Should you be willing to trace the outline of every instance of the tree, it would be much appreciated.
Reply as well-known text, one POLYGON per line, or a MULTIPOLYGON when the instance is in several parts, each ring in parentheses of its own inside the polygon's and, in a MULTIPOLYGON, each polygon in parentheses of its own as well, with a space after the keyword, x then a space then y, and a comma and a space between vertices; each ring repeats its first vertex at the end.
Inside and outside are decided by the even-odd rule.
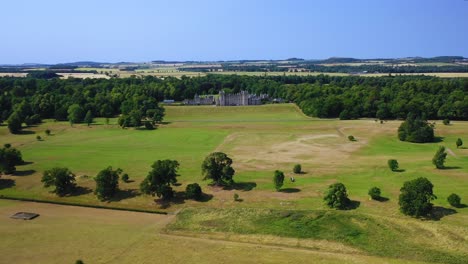
POLYGON ((200 186, 198 183, 194 183, 192 184, 188 184, 186 188, 185 194, 188 199, 200 200, 202 196, 202 191, 200 186))
POLYGON ((434 130, 433 125, 428 123, 423 117, 417 116, 412 113, 409 113, 407 118, 400 126, 398 130, 398 136, 401 141, 405 141, 417 143, 434 142, 434 130))
POLYGON ((443 122, 444 125, 449 125, 450 124, 450 120, 448 119, 444 119, 443 122))
POLYGON ((368 193, 371 198, 371 199, 376 200, 378 200, 381 196, 381 190, 377 187, 372 187, 369 191, 368 193))
POLYGON ((456 144, 457 148, 461 147, 463 144, 463 142, 461 138, 458 138, 456 142, 456 144))
POLYGON ((143 193, 152 195, 152 196, 156 195, 165 199, 172 198, 173 194, 172 188, 169 186, 177 183, 176 175, 177 177, 177 170, 180 164, 175 160, 156 160, 152 166, 152 170, 148 174, 148 175, 143 181, 140 185, 140 189, 143 193))
POLYGON ((129 182, 129 175, 126 173, 122 175, 121 180, 126 183, 129 182))
POLYGON ((97 176, 94 179, 96 183, 96 188, 94 192, 101 201, 110 199, 114 196, 118 189, 119 176, 123 172, 120 168, 113 170, 110 166, 105 169, 99 172, 97 176))
POLYGON ((442 169, 444 168, 444 164, 447 154, 444 146, 439 146, 439 148, 435 154, 432 160, 432 162, 436 167, 438 169, 442 169))
POLYGON ((145 121, 144 124, 146 129, 149 130, 153 130, 154 128, 154 126, 152 122, 150 121, 145 121))
POLYGON ((238 194, 236 193, 234 193, 233 197, 234 201, 240 201, 240 198, 238 194))
POLYGON ((74 125, 73 124, 81 122, 83 119, 83 111, 82 107, 78 104, 74 104, 70 106, 69 107, 67 111, 68 115, 68 119, 70 123, 70 124, 74 125))
POLYGON ((388 167, 392 170, 390 171, 394 171, 398 170, 399 166, 398 161, 395 159, 392 159, 388 160, 388 167))
POLYGON ((55 188, 52 192, 60 196, 63 196, 71 193, 75 190, 76 186, 75 180, 75 176, 68 168, 64 168, 56 167, 45 171, 41 180, 45 187, 55 186, 55 188))
POLYGON ((349 198, 348 197, 347 191, 345 185, 341 183, 336 183, 329 186, 326 194, 324 198, 324 200, 326 203, 330 208, 343 209, 347 208, 350 204, 351 202, 349 198))
POLYGON ((3 148, 1 149, 0 150, 0 173, 7 174, 11 174, 15 172, 16 170, 16 166, 21 164, 24 163, 21 152, 18 150, 14 148, 12 148, 10 144, 5 144, 3 148))
POLYGON ((459 196, 456 194, 453 193, 448 196, 447 200, 451 206, 456 207, 460 207, 461 205, 461 200, 460 196, 459 196))
POLYGON ((51 135, 51 130, 50 129, 46 129, 45 132, 46 135, 49 136, 51 135))
POLYGON ((276 170, 274 173, 274 182, 275 188, 278 192, 280 190, 283 185, 285 176, 284 177, 284 173, 282 171, 276 170))
POLYGON ((300 174, 302 172, 302 168, 300 164, 296 164, 295 166, 294 164, 293 171, 295 174, 300 174))
POLYGON ((92 110, 88 110, 85 116, 84 121, 89 127, 93 122, 93 115, 91 111, 92 110))
POLYGON ((426 178, 421 177, 419 178, 405 182, 403 186, 400 190, 399 200, 400 210, 403 214, 417 217, 424 216, 428 215, 431 211, 433 206, 431 201, 437 198, 433 193, 433 186, 431 182, 426 178))
POLYGON ((349 141, 356 141, 355 137, 353 135, 349 135, 348 138, 349 141))
POLYGON ((7 120, 8 128, 11 134, 17 134, 21 131, 22 127, 22 120, 20 116, 17 112, 13 112, 9 117, 7 120))
POLYGON ((233 178, 235 171, 231 166, 233 161, 225 153, 219 152, 214 152, 206 157, 202 164, 202 172, 204 179, 202 180, 210 179, 217 185, 229 185, 233 184, 233 178))

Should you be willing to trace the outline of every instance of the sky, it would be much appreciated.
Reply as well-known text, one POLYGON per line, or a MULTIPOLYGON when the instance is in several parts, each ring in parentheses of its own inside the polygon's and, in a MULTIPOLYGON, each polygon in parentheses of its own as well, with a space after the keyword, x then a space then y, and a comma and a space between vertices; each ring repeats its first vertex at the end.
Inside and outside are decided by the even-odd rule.
POLYGON ((0 0, 0 64, 43 63, 59 63, 80 61, 119 62, 123 61, 142 62, 155 60, 198 61, 208 61, 250 59, 284 59, 294 57, 308 59, 322 59, 332 57, 377 58, 426 57, 453 55, 468 57, 468 0, 269 0, 124 0, 86 0, 74 1, 52 0, 0 0))

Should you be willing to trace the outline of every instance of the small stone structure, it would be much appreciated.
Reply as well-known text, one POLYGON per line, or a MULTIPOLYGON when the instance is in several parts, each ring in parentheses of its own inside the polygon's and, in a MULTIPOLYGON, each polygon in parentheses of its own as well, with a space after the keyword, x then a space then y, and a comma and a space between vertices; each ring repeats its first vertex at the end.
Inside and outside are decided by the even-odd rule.
POLYGON ((39 214, 26 212, 18 212, 16 213, 9 218, 18 219, 27 220, 31 220, 39 216, 39 214))

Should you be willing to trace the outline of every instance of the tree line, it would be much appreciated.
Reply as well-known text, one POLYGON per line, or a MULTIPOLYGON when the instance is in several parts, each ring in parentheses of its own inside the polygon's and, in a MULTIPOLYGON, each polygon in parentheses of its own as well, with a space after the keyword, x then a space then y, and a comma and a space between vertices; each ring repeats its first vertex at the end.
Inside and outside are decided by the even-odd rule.
POLYGON ((281 98, 295 103, 308 115, 326 118, 354 119, 364 117, 384 119, 405 119, 410 111, 419 116, 423 114, 429 119, 451 119, 468 120, 468 78, 443 78, 418 76, 373 77, 345 76, 251 76, 229 75, 209 75, 204 77, 160 78, 149 76, 143 78, 81 79, 72 78, 62 79, 13 78, 9 77, 0 78, 0 121, 11 119, 13 123, 23 122, 35 123, 45 118, 52 118, 58 120, 70 120, 69 110, 72 105, 77 105, 77 119, 81 121, 89 110, 92 117, 112 117, 123 115, 122 125, 127 126, 139 125, 136 120, 152 119, 160 121, 161 111, 158 102, 168 98, 179 101, 199 95, 215 94, 222 90, 228 93, 236 93, 242 90, 257 94, 264 93, 268 94, 273 98, 281 98))

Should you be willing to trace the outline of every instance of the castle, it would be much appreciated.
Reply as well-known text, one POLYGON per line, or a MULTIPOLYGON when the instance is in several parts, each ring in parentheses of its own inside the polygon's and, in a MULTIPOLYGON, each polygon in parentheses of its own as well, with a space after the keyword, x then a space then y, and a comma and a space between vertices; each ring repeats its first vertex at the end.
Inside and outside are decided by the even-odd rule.
POLYGON ((194 99, 187 99, 182 102, 186 105, 206 105, 229 106, 236 106, 257 105, 261 105, 263 100, 265 100, 269 98, 267 94, 261 94, 258 96, 254 94, 250 94, 246 91, 242 91, 236 94, 227 94, 223 91, 220 91, 217 97, 213 95, 209 95, 202 97, 195 95, 194 99))

